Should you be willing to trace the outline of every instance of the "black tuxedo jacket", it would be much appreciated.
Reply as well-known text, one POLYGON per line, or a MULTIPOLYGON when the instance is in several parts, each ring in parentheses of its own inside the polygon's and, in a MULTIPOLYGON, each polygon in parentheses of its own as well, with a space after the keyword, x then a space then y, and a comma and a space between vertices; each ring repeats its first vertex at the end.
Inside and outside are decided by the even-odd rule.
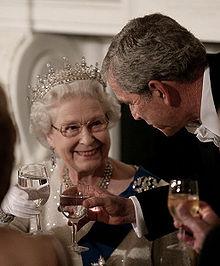
MULTIPOLYGON (((200 199, 209 203, 217 213, 220 216, 220 198, 219 194, 220 182, 220 155, 219 148, 212 143, 203 143, 198 140, 195 135, 188 133, 183 130, 184 140, 187 147, 185 157, 181 157, 181 161, 186 162, 185 167, 189 170, 188 173, 183 173, 188 177, 192 177, 199 180, 200 199)), ((173 231, 174 229, 173 224, 173 220, 169 213, 167 206, 168 187, 166 186, 153 190, 138 194, 137 197, 141 205, 148 231, 147 237, 150 241, 173 231)), ((216 109, 220 107, 220 54, 214 54, 210 55, 207 55, 210 69, 210 77, 213 96, 216 109)), ((177 141, 177 147, 181 141, 181 136, 177 141)), ((163 178, 168 180, 166 173, 163 178)), ((170 165, 172 172, 172 161, 170 165)), ((164 157, 167 154, 162 153, 164 157)))
POLYGON ((205 240, 204 244, 200 253, 199 261, 198 266, 219 266, 220 264, 219 254, 220 248, 219 249, 220 231, 220 226, 217 226, 211 230, 205 240))

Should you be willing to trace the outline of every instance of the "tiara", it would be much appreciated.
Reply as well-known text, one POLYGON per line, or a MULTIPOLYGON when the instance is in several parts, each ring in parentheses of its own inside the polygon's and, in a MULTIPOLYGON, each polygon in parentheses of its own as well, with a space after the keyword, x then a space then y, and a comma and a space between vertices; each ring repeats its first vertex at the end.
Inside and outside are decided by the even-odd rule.
POLYGON ((59 69, 54 67, 48 63, 47 65, 48 73, 42 76, 38 75, 36 85, 32 87, 30 84, 28 87, 29 91, 29 95, 28 99, 30 102, 32 104, 37 101, 42 99, 54 86, 62 84, 68 84, 73 82, 77 80, 89 80, 89 79, 98 81, 103 87, 105 89, 106 85, 101 76, 100 71, 98 68, 98 63, 96 63, 94 67, 93 65, 88 66, 86 63, 85 57, 82 57, 81 62, 77 63, 73 66, 69 63, 68 57, 62 57, 63 61, 63 67, 59 68, 59 69))

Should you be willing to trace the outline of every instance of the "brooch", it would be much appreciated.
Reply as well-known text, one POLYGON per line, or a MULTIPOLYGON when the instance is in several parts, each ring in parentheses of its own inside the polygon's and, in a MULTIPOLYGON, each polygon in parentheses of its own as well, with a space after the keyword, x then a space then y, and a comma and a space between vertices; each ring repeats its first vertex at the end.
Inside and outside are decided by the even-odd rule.
POLYGON ((105 261, 103 257, 101 256, 100 256, 97 263, 91 263, 91 266, 104 266, 105 265, 105 261))
POLYGON ((141 176, 143 177, 138 177, 136 181, 135 179, 133 186, 132 185, 133 189, 138 193, 142 193, 141 192, 156 188, 157 186, 158 188, 158 180, 155 178, 151 176, 141 176))

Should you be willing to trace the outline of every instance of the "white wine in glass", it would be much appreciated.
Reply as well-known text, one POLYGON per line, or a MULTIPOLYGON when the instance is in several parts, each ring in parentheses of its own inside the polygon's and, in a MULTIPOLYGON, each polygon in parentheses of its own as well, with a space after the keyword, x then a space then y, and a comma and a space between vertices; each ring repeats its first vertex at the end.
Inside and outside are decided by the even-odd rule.
MULTIPOLYGON (((18 171, 18 185, 21 189, 26 191, 29 197, 29 200, 34 200, 32 201, 35 203, 37 210, 38 208, 40 213, 42 207, 47 201, 49 197, 50 193, 49 179, 47 174, 46 167, 42 164, 37 163, 33 164, 26 164, 20 167, 18 171)), ((42 230, 40 214, 36 214, 36 224, 37 228, 36 229, 33 233, 34 234, 42 233, 42 230)))
MULTIPOLYGON (((176 209, 179 204, 188 202, 187 203, 187 205, 191 214, 194 216, 196 215, 199 209, 199 200, 198 183, 196 180, 188 179, 172 179, 169 184, 168 203, 168 208, 170 212, 171 215, 177 220, 179 219, 176 215, 176 209)), ((177 243, 179 244, 174 244, 167 247, 169 249, 183 250, 187 247, 181 242, 177 243)), ((182 227, 178 229, 180 233, 182 234, 186 233, 182 227)))
POLYGON ((86 208, 82 205, 83 201, 89 197, 89 196, 85 195, 81 192, 79 190, 77 186, 78 185, 72 185, 67 188, 65 183, 62 183, 60 189, 60 204, 59 209, 63 214, 63 215, 71 221, 72 225, 72 244, 70 248, 72 250, 75 252, 80 253, 88 250, 90 248, 82 246, 79 246, 77 242, 77 227, 79 220, 80 220, 86 216, 87 212, 87 208, 86 208))

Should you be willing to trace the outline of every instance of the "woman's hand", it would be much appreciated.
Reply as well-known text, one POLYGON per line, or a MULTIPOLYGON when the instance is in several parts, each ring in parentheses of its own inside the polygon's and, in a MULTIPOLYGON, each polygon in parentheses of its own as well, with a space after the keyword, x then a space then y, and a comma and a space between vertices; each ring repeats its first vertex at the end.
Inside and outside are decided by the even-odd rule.
POLYGON ((31 200, 29 200, 29 196, 28 193, 21 189, 16 185, 10 188, 3 200, 1 207, 4 212, 9 214, 13 214, 15 216, 22 218, 30 218, 34 216, 35 215, 40 213, 36 206, 36 204, 31 200))

